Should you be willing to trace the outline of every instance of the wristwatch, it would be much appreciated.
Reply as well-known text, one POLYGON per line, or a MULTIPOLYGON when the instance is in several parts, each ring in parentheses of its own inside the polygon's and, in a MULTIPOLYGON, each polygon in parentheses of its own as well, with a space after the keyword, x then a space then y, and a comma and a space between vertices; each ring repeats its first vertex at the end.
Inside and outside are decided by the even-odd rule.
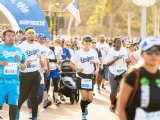
MULTIPOLYGON (((25 66, 25 68, 27 68, 26 64, 23 64, 25 66)), ((22 64, 22 63, 21 63, 22 64)))

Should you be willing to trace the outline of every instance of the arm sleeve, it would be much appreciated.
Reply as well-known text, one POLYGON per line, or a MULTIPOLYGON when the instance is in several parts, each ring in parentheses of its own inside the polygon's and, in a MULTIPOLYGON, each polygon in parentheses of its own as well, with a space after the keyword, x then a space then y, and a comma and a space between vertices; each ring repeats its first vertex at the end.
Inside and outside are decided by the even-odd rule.
POLYGON ((98 50, 98 57, 102 57, 102 54, 100 50, 98 50))
POLYGON ((132 88, 134 84, 136 79, 136 75, 134 71, 133 71, 127 75, 125 79, 125 83, 129 84, 132 88))

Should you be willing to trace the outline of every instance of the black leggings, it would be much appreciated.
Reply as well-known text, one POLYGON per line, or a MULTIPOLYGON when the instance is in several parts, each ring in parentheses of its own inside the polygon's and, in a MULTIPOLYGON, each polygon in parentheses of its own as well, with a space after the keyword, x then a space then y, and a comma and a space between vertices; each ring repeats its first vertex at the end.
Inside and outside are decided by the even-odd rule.
POLYGON ((54 78, 53 80, 52 78, 54 88, 53 90, 53 94, 55 92, 58 92, 58 86, 59 78, 54 78))
POLYGON ((47 93, 48 93, 50 86, 50 80, 47 80, 45 84, 45 86, 47 93))

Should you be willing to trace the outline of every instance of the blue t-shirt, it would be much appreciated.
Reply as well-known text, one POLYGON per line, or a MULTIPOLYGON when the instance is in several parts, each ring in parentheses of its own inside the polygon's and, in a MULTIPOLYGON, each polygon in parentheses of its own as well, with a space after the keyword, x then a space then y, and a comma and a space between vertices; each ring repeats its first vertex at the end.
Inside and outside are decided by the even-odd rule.
POLYGON ((8 66, 5 67, 0 65, 0 84, 19 84, 19 77, 20 63, 25 60, 26 60, 25 54, 23 52, 19 47, 15 45, 11 46, 8 46, 4 44, 0 44, 0 61, 8 61, 8 66))
POLYGON ((64 47, 63 50, 63 54, 61 55, 62 57, 61 61, 62 60, 66 60, 67 56, 69 58, 71 58, 71 55, 68 49, 64 47))

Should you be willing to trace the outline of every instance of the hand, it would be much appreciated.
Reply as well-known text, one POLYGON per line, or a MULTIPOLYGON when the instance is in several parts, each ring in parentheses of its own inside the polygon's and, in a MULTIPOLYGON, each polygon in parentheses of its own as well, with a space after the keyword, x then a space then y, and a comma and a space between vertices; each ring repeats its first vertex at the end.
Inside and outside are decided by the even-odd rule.
POLYGON ((50 74, 50 70, 48 70, 46 74, 47 74, 47 78, 50 74))
POLYGON ((0 64, 2 66, 8 66, 8 61, 1 61, 0 64))
POLYGON ((98 71, 96 71, 92 74, 94 75, 98 75, 98 71))
POLYGON ((27 67, 30 67, 31 63, 30 61, 27 61, 27 67))
POLYGON ((101 65, 101 70, 103 70, 103 65, 101 65))
POLYGON ((43 61, 40 62, 42 68, 45 66, 43 61))
POLYGON ((60 64, 61 60, 59 59, 58 58, 56 63, 59 64, 60 64))
POLYGON ((120 58, 120 56, 119 56, 115 58, 115 61, 118 61, 120 58))
POLYGON ((127 58, 125 61, 128 65, 130 62, 127 58))
POLYGON ((24 64, 20 64, 20 68, 23 72, 25 69, 25 65, 24 64))
POLYGON ((77 68, 77 71, 81 73, 85 70, 82 68, 77 68))

